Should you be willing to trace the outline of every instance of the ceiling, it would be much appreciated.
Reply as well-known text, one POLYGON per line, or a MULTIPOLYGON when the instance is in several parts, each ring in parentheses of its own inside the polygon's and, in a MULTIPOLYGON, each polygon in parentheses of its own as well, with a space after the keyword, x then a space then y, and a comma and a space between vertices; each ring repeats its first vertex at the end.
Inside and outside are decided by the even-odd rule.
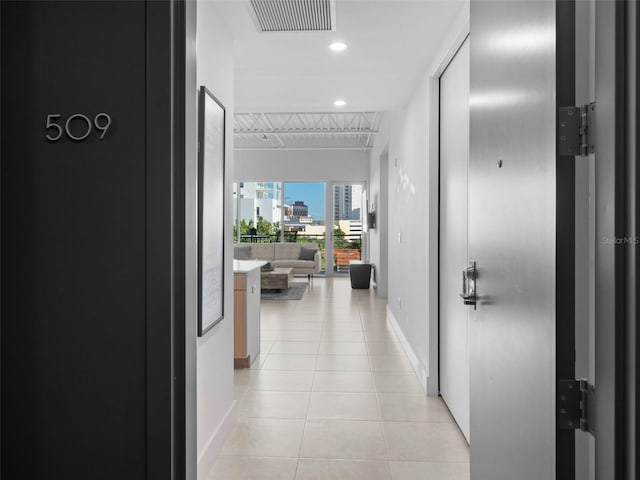
POLYGON ((336 0, 335 31, 313 32, 259 32, 253 17, 249 0, 214 0, 235 41, 235 111, 243 113, 314 112, 378 112, 402 108, 434 57, 442 40, 461 11, 468 3, 464 0, 336 0), (334 41, 342 41, 348 45, 347 51, 339 53, 331 52, 327 46, 334 41), (342 98, 347 104, 342 107, 335 107, 332 102, 342 98))

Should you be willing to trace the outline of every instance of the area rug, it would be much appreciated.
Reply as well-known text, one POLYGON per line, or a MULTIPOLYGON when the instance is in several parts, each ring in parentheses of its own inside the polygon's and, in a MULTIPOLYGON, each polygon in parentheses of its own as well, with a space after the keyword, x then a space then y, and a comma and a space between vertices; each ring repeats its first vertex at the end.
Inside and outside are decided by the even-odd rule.
POLYGON ((265 289, 261 291, 261 300, 298 300, 302 299, 308 285, 308 282, 292 282, 289 288, 281 290, 282 291, 265 289))

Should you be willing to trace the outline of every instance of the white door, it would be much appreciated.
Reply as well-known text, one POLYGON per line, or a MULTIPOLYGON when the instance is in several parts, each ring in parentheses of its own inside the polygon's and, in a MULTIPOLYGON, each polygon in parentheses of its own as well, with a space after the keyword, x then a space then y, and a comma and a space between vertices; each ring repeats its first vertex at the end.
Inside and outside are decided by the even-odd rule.
POLYGON ((469 138, 469 40, 467 38, 440 78, 440 295, 440 393, 463 433, 469 442, 469 364, 468 341, 468 309, 460 299, 462 271, 467 267, 468 253, 468 215, 467 190, 469 138))

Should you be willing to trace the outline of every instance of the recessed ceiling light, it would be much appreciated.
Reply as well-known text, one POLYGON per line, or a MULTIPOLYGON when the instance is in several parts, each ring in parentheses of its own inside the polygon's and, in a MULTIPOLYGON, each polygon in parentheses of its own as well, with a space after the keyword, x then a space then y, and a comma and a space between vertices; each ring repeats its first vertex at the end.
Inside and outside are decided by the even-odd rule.
POLYGON ((339 100, 334 101, 334 105, 338 107, 341 107, 346 105, 346 102, 343 100, 339 99, 339 100))
POLYGON ((335 42, 329 45, 329 49, 335 52, 341 52, 347 49, 347 45, 345 43, 341 42, 335 42))

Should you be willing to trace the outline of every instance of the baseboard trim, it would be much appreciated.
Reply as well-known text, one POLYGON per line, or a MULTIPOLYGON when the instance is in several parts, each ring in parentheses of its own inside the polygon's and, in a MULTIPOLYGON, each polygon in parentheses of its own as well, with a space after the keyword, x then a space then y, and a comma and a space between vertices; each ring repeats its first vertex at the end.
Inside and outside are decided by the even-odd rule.
POLYGON ((198 459, 197 476, 198 480, 205 480, 211 471, 222 449, 224 443, 235 426, 237 422, 237 417, 236 410, 237 402, 235 399, 213 434, 206 443, 204 448, 198 459))
POLYGON ((425 394, 427 393, 427 386, 428 376, 426 370, 415 354, 405 335, 394 316, 388 305, 387 306, 387 320, 391 325, 397 335, 406 354, 422 387, 425 394))

